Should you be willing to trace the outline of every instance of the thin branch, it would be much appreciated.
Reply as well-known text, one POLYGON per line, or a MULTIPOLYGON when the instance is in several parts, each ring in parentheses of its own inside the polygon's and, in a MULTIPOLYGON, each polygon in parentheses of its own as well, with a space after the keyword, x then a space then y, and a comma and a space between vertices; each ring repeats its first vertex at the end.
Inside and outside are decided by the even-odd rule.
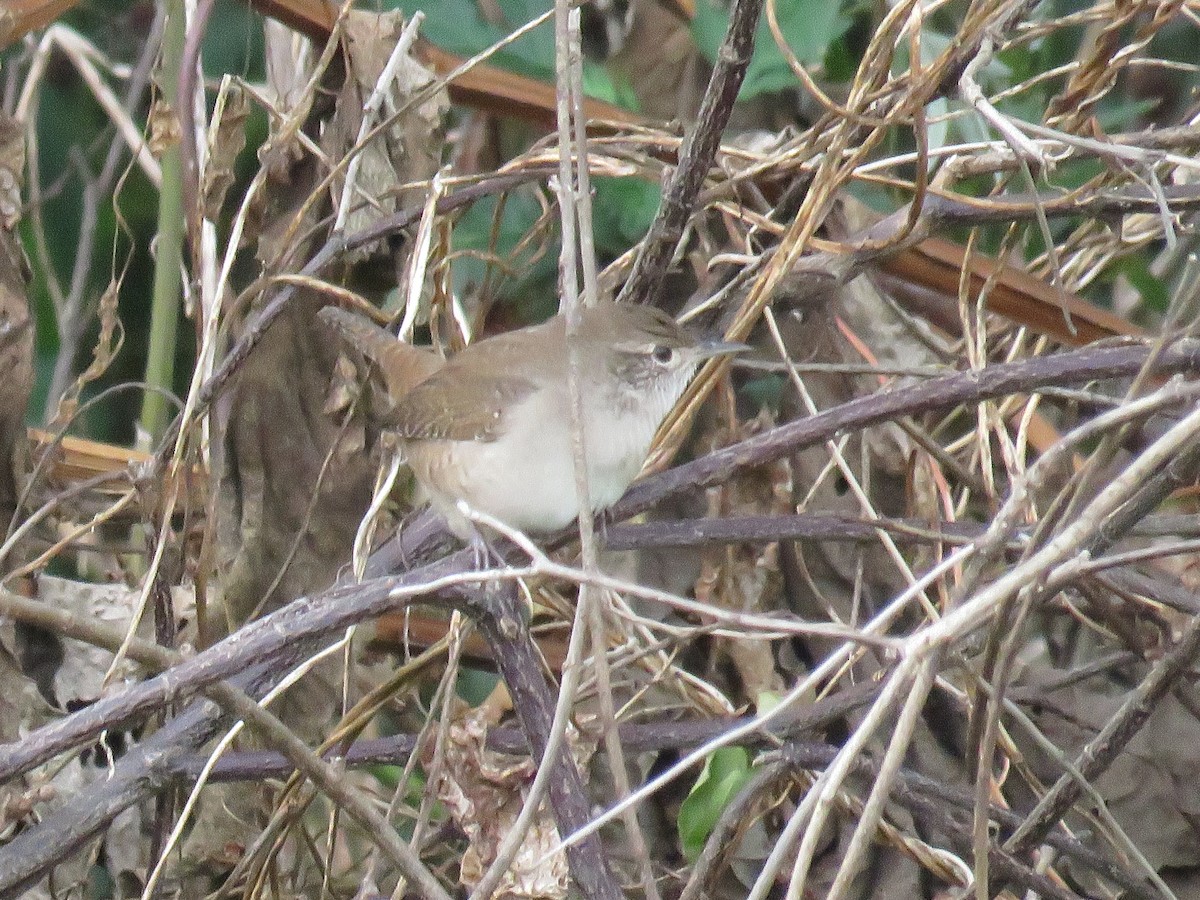
POLYGON ((657 215, 639 251, 632 273, 620 292, 619 302, 648 303, 656 301, 688 220, 693 213, 695 202, 713 164, 720 141, 753 54, 756 27, 761 15, 763 0, 735 0, 731 11, 728 29, 717 54, 717 59, 692 129, 684 139, 678 167, 664 193, 657 215))
MULTIPOLYGON (((1035 393, 1041 385, 1080 383, 1103 378, 1129 377, 1137 373, 1150 357, 1151 349, 1141 346, 1092 347, 925 380, 921 383, 861 397, 806 418, 790 422, 634 485, 612 509, 613 519, 626 519, 672 496, 721 483, 739 469, 769 462, 791 452, 820 443, 835 435, 868 427, 902 416, 975 403, 1010 394, 1035 393)), ((1160 356, 1154 373, 1163 375, 1200 368, 1200 343, 1187 340, 1175 344, 1160 356)))

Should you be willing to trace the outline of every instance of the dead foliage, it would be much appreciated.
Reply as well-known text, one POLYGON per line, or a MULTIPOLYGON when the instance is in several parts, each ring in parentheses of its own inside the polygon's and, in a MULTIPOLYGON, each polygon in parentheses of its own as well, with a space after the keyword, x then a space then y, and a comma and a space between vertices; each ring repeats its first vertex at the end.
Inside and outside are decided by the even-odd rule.
MULTIPOLYGON (((1186 2, 974 3, 882 5, 863 21, 852 73, 842 82, 779 48, 796 87, 735 106, 759 16, 757 0, 736 0, 724 49, 710 64, 688 23, 712 4, 637 2, 610 63, 638 97, 642 114, 581 98, 567 28, 556 89, 499 69, 492 50, 467 62, 421 36, 421 20, 292 0, 264 1, 266 79, 196 77, 213 4, 202 0, 178 33, 160 11, 127 64, 62 23, 15 43, 72 4, 29 2, 0 11, 6 90, 0 132, 0 513, 10 524, 0 554, 0 896, 110 896, 599 897, 1200 896, 1197 652, 1195 485, 1200 466, 1196 263, 1191 254, 1200 130, 1181 85, 1196 72, 1169 51, 1196 38, 1197 8, 1186 2), (500 545, 506 560, 484 571, 422 507, 380 421, 402 382, 378 367, 397 347, 329 306, 370 318, 434 352, 413 357, 420 378, 470 341, 529 321, 538 299, 504 292, 558 252, 561 209, 581 234, 560 259, 563 294, 641 300, 754 348, 743 360, 706 365, 662 426, 640 480, 594 527, 500 545), (179 247, 156 246, 196 349, 172 427, 128 454, 74 436, 126 348, 122 304, 135 254, 94 260, 90 230, 136 175, 176 199, 179 247), (79 254, 68 277, 55 275, 36 140, 38 105, 59 64, 79 74, 112 126, 113 148, 76 161, 85 176, 79 254), (648 235, 586 271, 593 244, 590 178, 664 187, 648 235), (47 370, 47 430, 25 433, 35 361, 28 248, 61 348, 47 370), (455 243, 469 210, 495 201, 484 245, 455 243), (531 210, 522 234, 504 235, 507 204, 531 210), (1107 124, 1130 96, 1146 102, 1119 130, 1107 124), (1049 45, 1071 61, 1047 72, 1031 65, 1049 45), (254 115, 268 123, 262 144, 246 150, 254 115)), ((759 42, 780 31, 784 5, 767 0, 759 42)), ((480 3, 482 21, 512 30, 497 6, 480 3)))

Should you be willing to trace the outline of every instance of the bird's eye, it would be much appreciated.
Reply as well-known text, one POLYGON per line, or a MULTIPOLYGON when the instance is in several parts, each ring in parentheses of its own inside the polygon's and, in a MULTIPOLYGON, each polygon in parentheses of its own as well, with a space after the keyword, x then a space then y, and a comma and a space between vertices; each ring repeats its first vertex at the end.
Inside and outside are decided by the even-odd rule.
POLYGON ((664 345, 656 345, 652 351, 652 356, 655 361, 664 364, 670 363, 675 357, 675 349, 664 345))

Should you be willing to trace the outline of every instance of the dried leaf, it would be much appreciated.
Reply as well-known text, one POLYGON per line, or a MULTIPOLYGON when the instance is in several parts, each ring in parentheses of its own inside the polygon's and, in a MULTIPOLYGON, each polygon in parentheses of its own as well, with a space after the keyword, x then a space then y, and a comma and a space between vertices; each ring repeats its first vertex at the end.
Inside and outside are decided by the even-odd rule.
MULTIPOLYGON (((465 711, 447 726, 443 775, 437 786, 439 797, 471 843, 462 858, 460 880, 465 887, 474 887, 483 876, 523 806, 524 795, 536 772, 531 759, 508 756, 485 748, 489 714, 482 708, 465 711)), ((503 878, 495 897, 558 900, 566 896, 569 882, 565 854, 560 852, 546 858, 560 840, 552 816, 544 802, 520 849, 503 878)), ((426 748, 427 757, 432 751, 432 742, 426 748)))
MULTIPOLYGON (((1093 781, 1109 810, 1154 869, 1200 867, 1200 847, 1196 841, 1196 824, 1200 819, 1200 785, 1193 775, 1200 764, 1200 722, 1174 697, 1168 694, 1155 706, 1149 718, 1110 767, 1093 781)), ((1071 760, 1128 700, 1128 686, 1119 675, 1042 690, 1039 684, 1060 682, 1065 671, 1038 660, 1022 675, 1021 697, 1032 699, 1031 708, 1042 732, 1071 760)), ((1021 748, 1039 776, 1051 781, 1059 775, 1058 761, 1046 757, 1041 748, 1025 741, 1021 748)), ((1084 833, 1090 825, 1077 821, 1084 833)))
POLYGON ((33 383, 33 328, 26 288, 29 277, 29 268, 16 227, 22 204, 21 192, 25 157, 24 129, 14 120, 0 114, 0 226, 0 323, 0 519, 7 523, 15 511, 17 495, 17 472, 24 467, 25 438, 24 418, 33 383))
POLYGON ((209 129, 208 158, 203 189, 203 202, 206 216, 214 221, 218 217, 228 191, 235 179, 234 167, 238 156, 246 145, 245 124, 250 112, 249 100, 244 88, 226 76, 222 81, 212 116, 213 127, 209 129))
POLYGON ((112 280, 100 298, 98 312, 100 331, 92 351, 92 360, 87 368, 64 393, 60 400, 53 422, 55 426, 62 426, 74 416, 82 390, 87 384, 103 375, 119 353, 124 341, 124 329, 118 314, 119 294, 119 282, 112 280))
POLYGON ((148 115, 149 135, 147 144, 151 152, 155 157, 160 159, 167 150, 177 145, 181 139, 180 124, 173 108, 159 97, 152 105, 148 115))
MULTIPOLYGON (((428 180, 438 169, 443 141, 442 129, 449 102, 443 90, 435 92, 419 104, 409 104, 414 95, 434 82, 436 76, 408 55, 397 64, 391 85, 385 85, 384 101, 370 127, 389 120, 392 124, 378 133, 362 150, 346 220, 347 231, 355 232, 394 212, 399 206, 424 196, 422 191, 401 190, 403 185, 428 180)), ((353 10, 346 23, 346 52, 352 76, 344 83, 332 117, 322 135, 321 147, 331 159, 338 159, 354 148, 360 136, 365 104, 376 90, 403 29, 404 19, 398 14, 377 14, 353 10)), ((331 195, 335 206, 341 202, 345 185, 344 170, 331 185, 331 195)), ((354 253, 359 260, 370 254, 369 248, 354 253)))
POLYGON ((5 117, 0 117, 0 224, 7 230, 13 229, 19 220, 22 206, 22 198, 21 194, 26 154, 24 132, 19 122, 5 117))
MULTIPOLYGON (((121 584, 96 584, 44 575, 38 577, 37 595, 45 603, 84 619, 122 631, 128 628, 140 597, 140 591, 121 584)), ((61 707, 69 703, 91 702, 110 690, 117 689, 123 682, 136 679, 140 674, 140 667, 128 660, 123 660, 109 684, 104 680, 114 656, 108 651, 73 639, 61 639, 63 654, 53 680, 55 699, 61 707)), ((177 619, 195 619, 190 613, 195 601, 189 589, 177 588, 171 592, 177 619)), ((144 616, 138 633, 147 638, 154 637, 150 616, 144 616)))

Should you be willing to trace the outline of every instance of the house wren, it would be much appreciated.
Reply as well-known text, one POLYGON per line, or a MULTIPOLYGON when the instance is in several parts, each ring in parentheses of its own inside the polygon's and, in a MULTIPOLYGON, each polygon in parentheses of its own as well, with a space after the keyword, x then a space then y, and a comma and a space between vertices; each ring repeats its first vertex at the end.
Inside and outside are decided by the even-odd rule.
MULTIPOLYGON (((374 411, 376 423, 399 434, 405 456, 420 486, 457 535, 470 538, 474 529, 457 507, 458 500, 528 534, 555 531, 577 519, 578 506, 572 444, 566 319, 560 314, 541 324, 504 333, 475 343, 443 363, 434 353, 406 345, 360 316, 329 306, 319 315, 377 367, 392 406, 374 411)), ((745 349, 740 345, 695 338, 662 311, 649 307, 603 303, 583 311, 573 339, 578 354, 589 494, 594 512, 618 500, 642 468, 655 432, 705 358, 745 349)))

